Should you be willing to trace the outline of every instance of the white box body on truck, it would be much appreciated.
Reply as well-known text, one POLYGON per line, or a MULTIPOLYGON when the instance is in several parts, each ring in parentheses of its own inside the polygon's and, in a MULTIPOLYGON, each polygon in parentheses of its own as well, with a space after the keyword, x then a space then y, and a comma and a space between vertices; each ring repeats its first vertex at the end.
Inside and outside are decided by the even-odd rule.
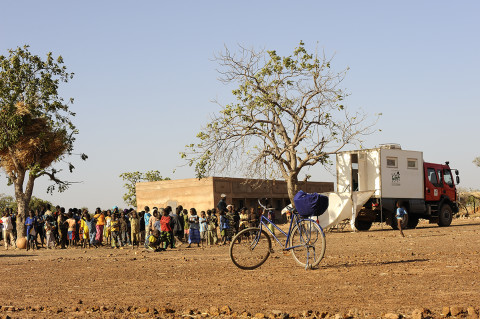
POLYGON ((396 229, 396 223, 394 216, 397 201, 408 210, 409 214, 404 226, 412 228, 416 227, 419 218, 425 218, 444 226, 449 226, 454 211, 458 211, 455 187, 448 163, 444 164, 436 164, 424 163, 422 152, 418 151, 402 150, 398 144, 388 144, 377 148, 351 151, 339 152, 336 157, 337 167, 337 192, 341 193, 346 192, 352 193, 357 192, 373 191, 373 195, 363 206, 355 217, 355 227, 359 230, 368 230, 374 221, 386 222, 396 229))

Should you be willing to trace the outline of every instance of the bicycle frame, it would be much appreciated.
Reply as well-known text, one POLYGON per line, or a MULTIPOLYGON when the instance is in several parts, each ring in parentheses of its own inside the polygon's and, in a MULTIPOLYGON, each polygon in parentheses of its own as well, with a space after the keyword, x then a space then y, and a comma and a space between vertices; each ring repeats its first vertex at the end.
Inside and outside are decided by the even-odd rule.
MULTIPOLYGON (((261 217, 259 225, 260 230, 265 228, 273 237, 278 243, 286 251, 303 246, 304 245, 287 246, 290 240, 291 232, 294 226, 300 227, 299 226, 300 221, 305 220, 309 220, 307 219, 300 218, 297 212, 293 212, 290 222, 288 233, 285 232, 281 229, 272 221, 263 215, 261 217), (281 233, 286 236, 285 245, 280 241, 268 226, 268 223, 272 225, 281 233)), ((303 229, 299 228, 300 232, 300 236, 304 236, 302 235, 303 229)), ((259 231, 257 236, 260 236, 261 231, 259 231)))

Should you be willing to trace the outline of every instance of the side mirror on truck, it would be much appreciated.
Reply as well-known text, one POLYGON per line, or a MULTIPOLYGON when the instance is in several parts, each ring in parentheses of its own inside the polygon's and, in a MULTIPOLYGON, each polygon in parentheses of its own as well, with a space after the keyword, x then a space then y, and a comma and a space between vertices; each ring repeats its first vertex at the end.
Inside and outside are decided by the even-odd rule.
POLYGON ((460 182, 460 178, 457 174, 456 179, 456 184, 458 185, 460 182))

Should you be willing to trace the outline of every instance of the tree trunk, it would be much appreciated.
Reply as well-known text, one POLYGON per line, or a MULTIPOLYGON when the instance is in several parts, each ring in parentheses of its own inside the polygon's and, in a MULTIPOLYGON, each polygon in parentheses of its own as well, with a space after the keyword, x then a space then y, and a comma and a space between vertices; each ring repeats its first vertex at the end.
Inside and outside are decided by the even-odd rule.
POLYGON ((29 200, 27 201, 26 202, 25 197, 22 193, 20 197, 16 195, 17 206, 18 210, 16 217, 16 221, 17 237, 18 238, 26 237, 26 233, 25 222, 28 208, 28 204, 29 200))
POLYGON ((287 184, 287 189, 289 198, 292 205, 294 206, 294 202, 293 199, 296 194, 298 191, 298 176, 295 174, 290 174, 286 180, 287 184))
POLYGON ((15 181, 14 179, 15 195, 17 203, 17 210, 18 210, 16 218, 17 238, 26 237, 26 232, 25 221, 28 213, 29 205, 33 191, 35 177, 29 175, 25 191, 23 191, 23 187, 25 172, 22 173, 17 175, 17 179, 15 181))

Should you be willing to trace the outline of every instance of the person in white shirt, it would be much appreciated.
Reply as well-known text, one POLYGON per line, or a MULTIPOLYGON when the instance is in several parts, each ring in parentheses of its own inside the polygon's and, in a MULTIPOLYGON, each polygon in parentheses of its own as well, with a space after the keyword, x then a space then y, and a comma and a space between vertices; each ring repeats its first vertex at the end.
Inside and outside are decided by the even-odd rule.
POLYGON ((5 246, 5 249, 9 250, 8 249, 8 239, 10 239, 10 246, 14 246, 16 249, 16 245, 13 234, 13 226, 11 218, 8 212, 4 212, 2 219, 3 229, 2 229, 5 246))

